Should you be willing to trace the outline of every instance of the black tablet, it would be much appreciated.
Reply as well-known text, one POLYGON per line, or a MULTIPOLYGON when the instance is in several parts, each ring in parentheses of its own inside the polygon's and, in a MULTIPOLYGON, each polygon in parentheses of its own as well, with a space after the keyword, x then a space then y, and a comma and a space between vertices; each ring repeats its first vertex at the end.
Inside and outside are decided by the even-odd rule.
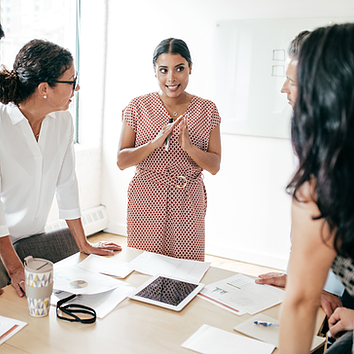
POLYGON ((201 290, 205 285, 201 283, 196 283, 184 280, 164 276, 160 275, 156 275, 137 289, 131 297, 131 299, 142 301, 151 304, 167 308, 172 310, 179 311, 183 309, 201 290))

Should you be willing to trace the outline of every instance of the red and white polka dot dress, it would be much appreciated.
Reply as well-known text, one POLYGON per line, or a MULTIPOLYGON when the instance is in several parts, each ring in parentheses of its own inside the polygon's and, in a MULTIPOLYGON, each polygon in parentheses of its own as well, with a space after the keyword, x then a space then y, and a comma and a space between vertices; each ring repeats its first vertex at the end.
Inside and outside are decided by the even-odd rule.
MULTIPOLYGON (((164 146, 155 150, 137 166, 135 175, 129 185, 127 219, 128 246, 177 258, 190 259, 204 261, 205 243, 205 216, 207 204, 207 197, 203 181, 202 170, 181 148, 178 142, 179 126, 176 126, 171 137, 169 149, 166 153, 164 146)), ((136 135, 135 147, 137 147, 151 141, 168 122, 170 117, 156 92, 133 99, 124 111, 124 118, 136 135)), ((210 133, 220 122, 220 118, 217 108, 213 102, 193 96, 185 113, 191 142, 204 151, 208 149, 210 133)))

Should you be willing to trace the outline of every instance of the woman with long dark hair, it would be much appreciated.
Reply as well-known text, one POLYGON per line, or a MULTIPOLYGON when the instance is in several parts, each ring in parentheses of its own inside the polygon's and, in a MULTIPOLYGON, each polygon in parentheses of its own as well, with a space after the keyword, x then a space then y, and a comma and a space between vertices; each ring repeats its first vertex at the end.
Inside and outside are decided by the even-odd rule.
POLYGON ((309 351, 314 331, 315 318, 320 302, 320 297, 328 272, 331 267, 350 294, 354 296, 354 113, 354 23, 319 28, 312 32, 305 41, 300 52, 297 74, 298 80, 298 94, 292 119, 292 143, 299 160, 299 166, 287 189, 293 197, 292 210, 292 246, 285 297, 281 312, 280 329, 280 353, 305 353, 309 351))

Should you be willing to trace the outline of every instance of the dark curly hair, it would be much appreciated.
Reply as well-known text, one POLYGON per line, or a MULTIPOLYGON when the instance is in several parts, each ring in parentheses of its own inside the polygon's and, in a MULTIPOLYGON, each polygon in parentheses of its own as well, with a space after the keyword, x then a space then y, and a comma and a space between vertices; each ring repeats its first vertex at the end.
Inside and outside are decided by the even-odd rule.
POLYGON ((17 55, 14 62, 12 71, 10 71, 3 66, 0 71, 0 102, 5 104, 12 102, 17 105, 27 100, 33 94, 40 83, 46 82, 52 87, 56 86, 55 80, 61 77, 65 71, 69 69, 73 62, 73 57, 69 51, 49 41, 34 39, 24 45, 17 55))
POLYGON ((298 79, 298 95, 291 124, 291 136, 294 149, 299 158, 299 166, 293 178, 287 187, 289 193, 296 197, 296 192, 303 183, 315 178, 315 199, 321 214, 314 219, 323 218, 328 224, 331 231, 335 233, 335 247, 337 252, 354 258, 354 39, 354 24, 349 23, 318 28, 308 36, 304 42, 300 51, 297 73, 298 79))
POLYGON ((189 49, 187 45, 183 40, 174 38, 167 38, 169 39, 162 40, 155 49, 154 51, 153 58, 153 65, 156 66, 156 64, 158 57, 162 54, 180 54, 188 63, 188 64, 190 68, 192 62, 191 57, 191 55, 189 49))

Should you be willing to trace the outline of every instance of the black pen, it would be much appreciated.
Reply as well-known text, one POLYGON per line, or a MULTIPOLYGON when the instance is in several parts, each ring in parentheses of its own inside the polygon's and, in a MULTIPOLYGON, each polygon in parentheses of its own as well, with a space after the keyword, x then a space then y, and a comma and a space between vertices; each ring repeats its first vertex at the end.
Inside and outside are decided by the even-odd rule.
MULTIPOLYGON (((169 148, 170 140, 172 132, 167 136, 167 138, 165 140, 165 151, 167 152, 169 148)), ((173 123, 173 119, 174 118, 170 117, 168 123, 173 123)))

